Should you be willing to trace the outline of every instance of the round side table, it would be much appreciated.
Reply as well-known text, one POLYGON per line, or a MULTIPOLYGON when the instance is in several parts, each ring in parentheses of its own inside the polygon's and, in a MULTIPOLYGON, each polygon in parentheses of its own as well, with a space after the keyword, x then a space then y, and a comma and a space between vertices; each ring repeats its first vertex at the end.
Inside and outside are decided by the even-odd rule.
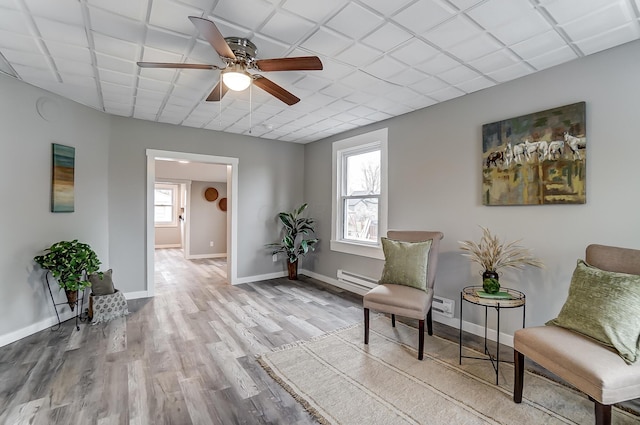
POLYGON ((481 296, 484 292, 482 286, 467 286, 461 292, 461 302, 459 338, 459 364, 462 364, 462 359, 466 358, 484 360, 489 360, 494 368, 496 375, 496 386, 499 382, 499 362, 511 362, 504 360, 500 360, 500 315, 501 309, 522 307, 522 326, 525 327, 526 297, 523 292, 513 289, 501 287, 498 295, 489 295, 481 296), (462 351, 463 301, 484 307, 485 311, 484 336, 484 352, 486 357, 463 356, 462 351), (496 348, 495 355, 489 351, 487 341, 487 319, 489 306, 493 308, 497 311, 496 342, 496 348))

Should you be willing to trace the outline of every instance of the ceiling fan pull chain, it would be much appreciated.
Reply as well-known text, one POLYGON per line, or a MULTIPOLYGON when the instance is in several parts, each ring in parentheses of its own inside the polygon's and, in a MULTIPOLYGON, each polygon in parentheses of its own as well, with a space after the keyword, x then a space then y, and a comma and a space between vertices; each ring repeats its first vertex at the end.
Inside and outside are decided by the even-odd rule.
POLYGON ((249 117, 250 121, 249 130, 249 134, 253 133, 252 132, 252 88, 253 84, 250 84, 249 88, 250 112, 249 117))
POLYGON ((219 76, 219 83, 218 83, 220 95, 218 104, 219 106, 219 129, 222 130, 222 84, 223 86, 222 77, 222 73, 220 73, 219 76))

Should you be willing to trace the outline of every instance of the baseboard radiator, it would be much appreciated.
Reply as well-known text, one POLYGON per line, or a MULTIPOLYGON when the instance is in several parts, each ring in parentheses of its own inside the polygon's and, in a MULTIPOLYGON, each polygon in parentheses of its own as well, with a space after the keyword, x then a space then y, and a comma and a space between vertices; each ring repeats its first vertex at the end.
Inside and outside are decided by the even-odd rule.
MULTIPOLYGON (((338 269, 337 276, 339 282, 346 284, 347 288, 348 289, 360 294, 364 294, 374 287, 378 285, 378 280, 373 278, 348 271, 342 269, 338 269)), ((434 296, 432 304, 433 313, 442 315, 449 318, 453 318, 455 303, 455 301, 438 296, 434 296)))

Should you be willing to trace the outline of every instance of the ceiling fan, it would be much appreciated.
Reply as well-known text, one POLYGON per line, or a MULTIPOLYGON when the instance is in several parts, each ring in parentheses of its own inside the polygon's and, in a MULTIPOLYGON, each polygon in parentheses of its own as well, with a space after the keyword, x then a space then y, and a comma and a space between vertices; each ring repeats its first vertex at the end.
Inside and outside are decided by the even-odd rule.
POLYGON ((319 58, 315 56, 263 59, 256 59, 257 47, 249 40, 245 38, 233 37, 224 38, 214 23, 210 20, 193 16, 188 17, 197 29, 211 45, 226 65, 223 67, 207 64, 173 63, 137 62, 138 66, 145 68, 164 68, 221 70, 221 79, 208 96, 206 101, 220 101, 229 89, 236 91, 243 91, 252 83, 287 104, 292 105, 300 101, 300 99, 272 81, 259 74, 249 74, 248 69, 265 72, 276 71, 292 71, 323 70, 323 65, 319 58))

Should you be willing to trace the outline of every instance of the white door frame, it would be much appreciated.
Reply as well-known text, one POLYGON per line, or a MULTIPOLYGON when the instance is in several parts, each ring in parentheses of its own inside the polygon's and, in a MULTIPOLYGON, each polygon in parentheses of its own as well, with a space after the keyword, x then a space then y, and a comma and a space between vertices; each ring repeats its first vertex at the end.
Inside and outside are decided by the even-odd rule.
POLYGON ((231 187, 228 192, 227 225, 228 232, 227 243, 227 278, 229 283, 233 285, 237 280, 237 210, 238 188, 238 158, 180 152, 146 149, 147 161, 146 224, 146 280, 147 296, 152 297, 155 293, 155 281, 154 277, 155 271, 154 257, 155 247, 154 209, 155 161, 159 158, 166 158, 196 162, 228 165, 228 180, 227 185, 231 187))

